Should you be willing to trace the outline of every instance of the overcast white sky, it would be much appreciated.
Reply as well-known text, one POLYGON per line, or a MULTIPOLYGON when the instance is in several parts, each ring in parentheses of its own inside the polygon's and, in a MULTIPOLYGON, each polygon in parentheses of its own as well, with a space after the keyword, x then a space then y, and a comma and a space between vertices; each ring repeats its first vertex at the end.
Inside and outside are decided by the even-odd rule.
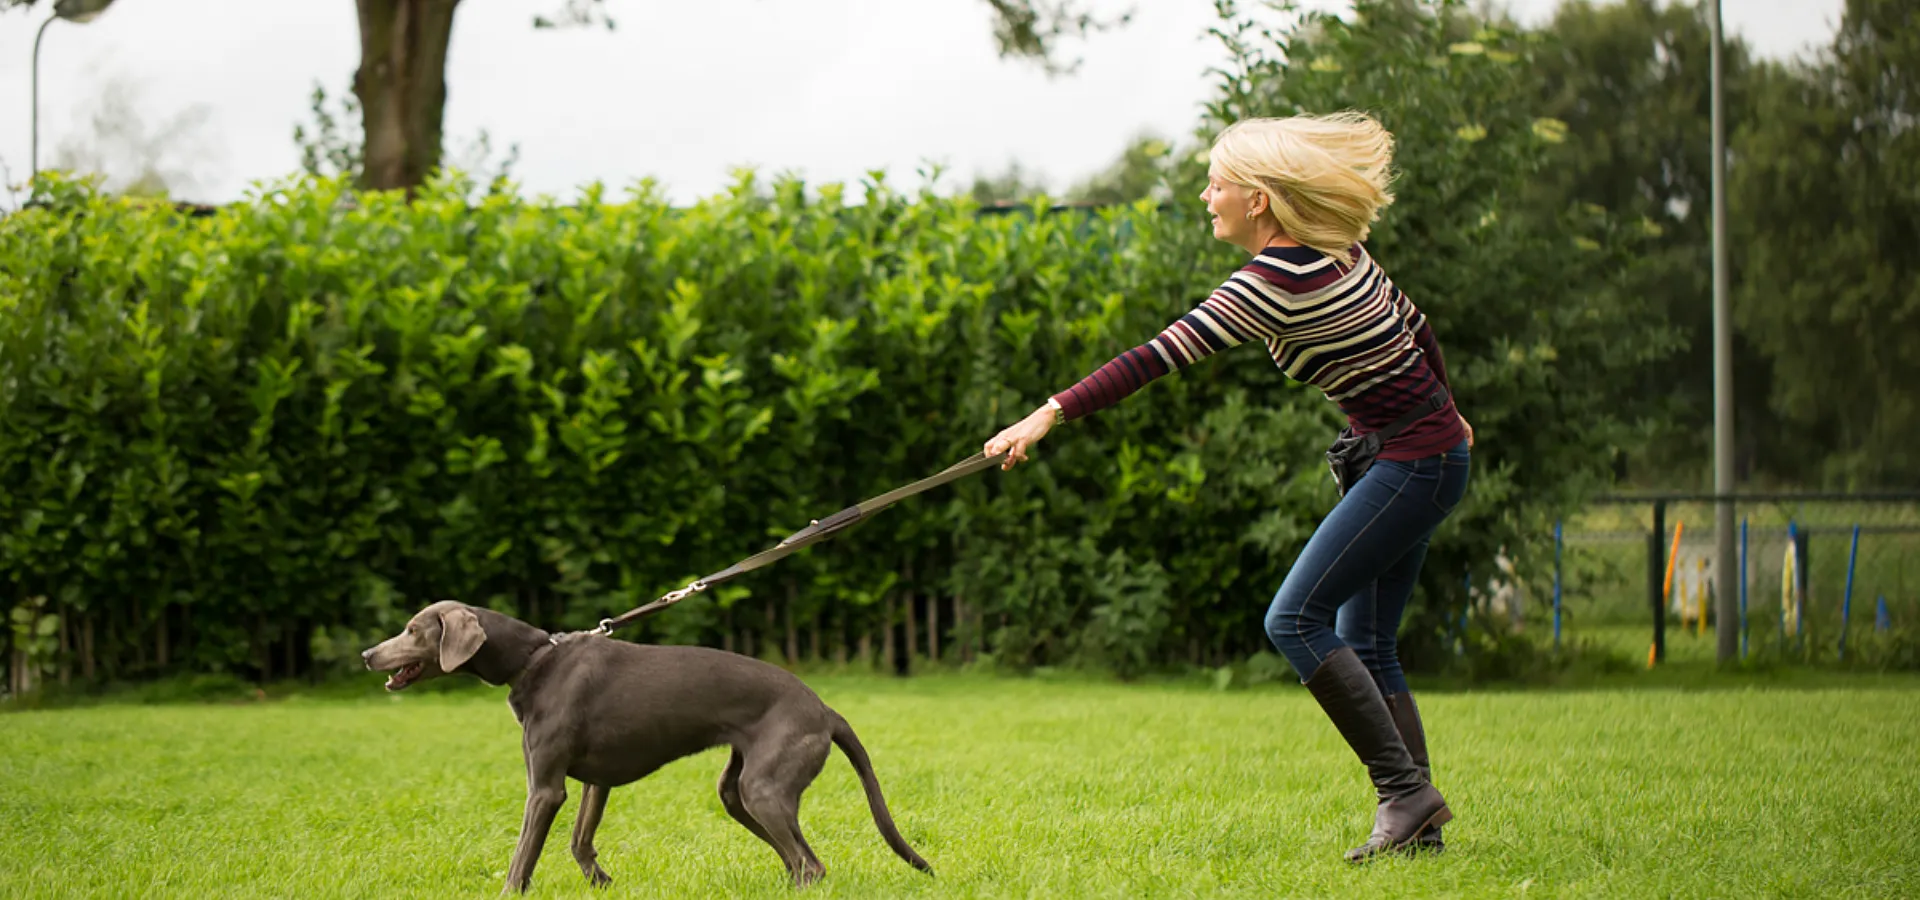
MULTIPOLYGON (((721 189, 735 165, 798 171, 811 181, 857 181, 870 168, 885 168, 896 183, 917 184, 914 169, 929 160, 943 162, 957 184, 1016 159, 1058 187, 1103 167, 1142 129, 1184 137, 1213 89, 1208 67, 1222 63, 1217 43, 1204 33, 1214 18, 1212 0, 1093 0, 1095 8, 1138 10, 1131 26, 1072 48, 1086 59, 1078 74, 1050 80, 1036 66, 997 58, 990 35, 990 11, 982 0, 610 0, 619 30, 534 31, 530 16, 559 7, 559 0, 467 0, 458 13, 451 51, 446 131, 452 148, 486 128, 499 148, 518 141, 522 153, 515 172, 527 192, 567 195, 594 179, 618 188, 644 176, 659 178, 677 203, 721 189)), ((356 16, 352 0, 122 0, 90 24, 55 23, 47 32, 40 67, 40 154, 43 165, 91 111, 90 100, 113 78, 136 84, 143 116, 154 126, 199 104, 206 111, 205 152, 194 154, 200 182, 180 198, 219 203, 239 198, 254 180, 278 178, 299 167, 291 128, 308 120, 308 96, 317 80, 331 92, 347 90, 358 58, 356 16)), ((0 15, 0 156, 10 183, 24 182, 29 163, 31 49, 48 4, 0 15)), ((1726 26, 1765 55, 1782 57, 1828 40, 1840 16, 1841 0, 1724 0, 1726 26)), ((1527 22, 1548 16, 1558 0, 1511 0, 1510 7, 1527 22)))

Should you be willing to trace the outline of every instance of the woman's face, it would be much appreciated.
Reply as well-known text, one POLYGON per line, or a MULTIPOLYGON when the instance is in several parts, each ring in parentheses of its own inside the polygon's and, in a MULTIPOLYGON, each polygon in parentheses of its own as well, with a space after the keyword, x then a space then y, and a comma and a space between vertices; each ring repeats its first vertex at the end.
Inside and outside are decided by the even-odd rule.
POLYGON ((1256 233, 1259 223, 1258 214, 1265 212, 1265 198, 1257 191, 1227 180, 1221 175, 1216 167, 1209 167, 1208 184, 1200 196, 1211 216, 1212 231, 1214 238, 1257 252, 1260 248, 1256 233))

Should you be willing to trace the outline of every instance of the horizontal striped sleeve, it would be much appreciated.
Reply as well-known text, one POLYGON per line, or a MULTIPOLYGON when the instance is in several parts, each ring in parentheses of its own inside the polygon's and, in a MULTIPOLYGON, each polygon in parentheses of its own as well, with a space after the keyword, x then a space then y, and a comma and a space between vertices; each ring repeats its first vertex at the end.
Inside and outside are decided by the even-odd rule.
POLYGON ((1394 305, 1415 345, 1426 359, 1430 368, 1442 386, 1449 386, 1441 351, 1426 316, 1397 285, 1393 290, 1394 305))
POLYGON ((1119 403, 1154 379, 1189 366, 1213 354, 1250 341, 1271 338, 1279 332, 1279 319, 1255 308, 1252 290, 1244 280, 1256 277, 1239 272, 1201 304, 1145 344, 1129 350, 1054 397, 1070 421, 1119 403))
POLYGON ((1114 405, 1170 370, 1165 360, 1149 344, 1136 347, 1117 357, 1066 390, 1054 395, 1053 399, 1059 403, 1066 420, 1074 420, 1114 405))
POLYGON ((1424 315, 1404 292, 1396 286, 1392 290, 1392 297, 1396 311, 1405 323, 1409 332, 1417 332, 1426 321, 1424 315))
POLYGON ((1419 324, 1413 335, 1415 346, 1419 348, 1433 374, 1442 386, 1451 390, 1441 350, 1430 324, 1416 309, 1415 314, 1419 319, 1419 324))
POLYGON ((1257 290, 1250 287, 1255 276, 1237 274, 1201 304, 1163 332, 1153 341, 1166 349, 1176 368, 1184 368, 1208 356, 1252 340, 1264 340, 1278 335, 1281 324, 1279 318, 1261 307, 1257 290))

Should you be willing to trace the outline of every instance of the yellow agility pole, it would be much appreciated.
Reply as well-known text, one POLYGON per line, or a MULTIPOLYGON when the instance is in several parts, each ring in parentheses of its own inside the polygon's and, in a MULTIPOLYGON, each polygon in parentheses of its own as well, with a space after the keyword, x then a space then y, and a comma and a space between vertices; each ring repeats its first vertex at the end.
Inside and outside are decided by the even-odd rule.
MULTIPOLYGON (((1677 553, 1684 529, 1684 521, 1678 521, 1676 525, 1674 535, 1666 568, 1663 589, 1663 601, 1671 605, 1672 589, 1677 553)), ((1682 606, 1684 612, 1684 604, 1682 606)))
POLYGON ((1703 636, 1707 619, 1708 599, 1706 564, 1705 556, 1697 557, 1696 595, 1698 603, 1696 610, 1696 636, 1703 636))
POLYGON ((1797 636, 1800 624, 1797 608, 1794 602, 1797 570, 1795 547, 1790 541, 1784 551, 1781 587, 1781 619, 1783 636, 1797 636))

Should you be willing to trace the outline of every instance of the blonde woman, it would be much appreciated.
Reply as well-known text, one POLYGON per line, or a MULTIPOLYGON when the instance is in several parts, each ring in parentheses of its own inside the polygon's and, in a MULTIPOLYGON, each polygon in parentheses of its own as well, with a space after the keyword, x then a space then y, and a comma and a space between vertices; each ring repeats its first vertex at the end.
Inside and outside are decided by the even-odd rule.
POLYGON ((1008 450, 1007 468, 1021 462, 1054 425, 1112 406, 1160 376, 1242 343, 1260 341, 1288 376, 1320 388, 1350 420, 1329 459, 1344 494, 1302 550, 1268 609, 1266 631, 1367 769, 1378 799, 1372 834, 1345 856, 1356 862, 1401 849, 1441 849, 1440 828, 1453 814, 1431 783, 1423 728, 1396 653, 1396 632, 1426 554, 1429 537, 1465 495, 1473 433, 1453 403, 1439 346, 1425 317, 1361 246, 1380 211, 1391 203, 1393 137, 1370 116, 1342 114, 1239 121, 1219 134, 1210 152, 1209 183, 1202 193, 1215 237, 1243 248, 1253 257, 1206 300, 1152 340, 1116 358, 985 443, 989 455, 1008 450))

